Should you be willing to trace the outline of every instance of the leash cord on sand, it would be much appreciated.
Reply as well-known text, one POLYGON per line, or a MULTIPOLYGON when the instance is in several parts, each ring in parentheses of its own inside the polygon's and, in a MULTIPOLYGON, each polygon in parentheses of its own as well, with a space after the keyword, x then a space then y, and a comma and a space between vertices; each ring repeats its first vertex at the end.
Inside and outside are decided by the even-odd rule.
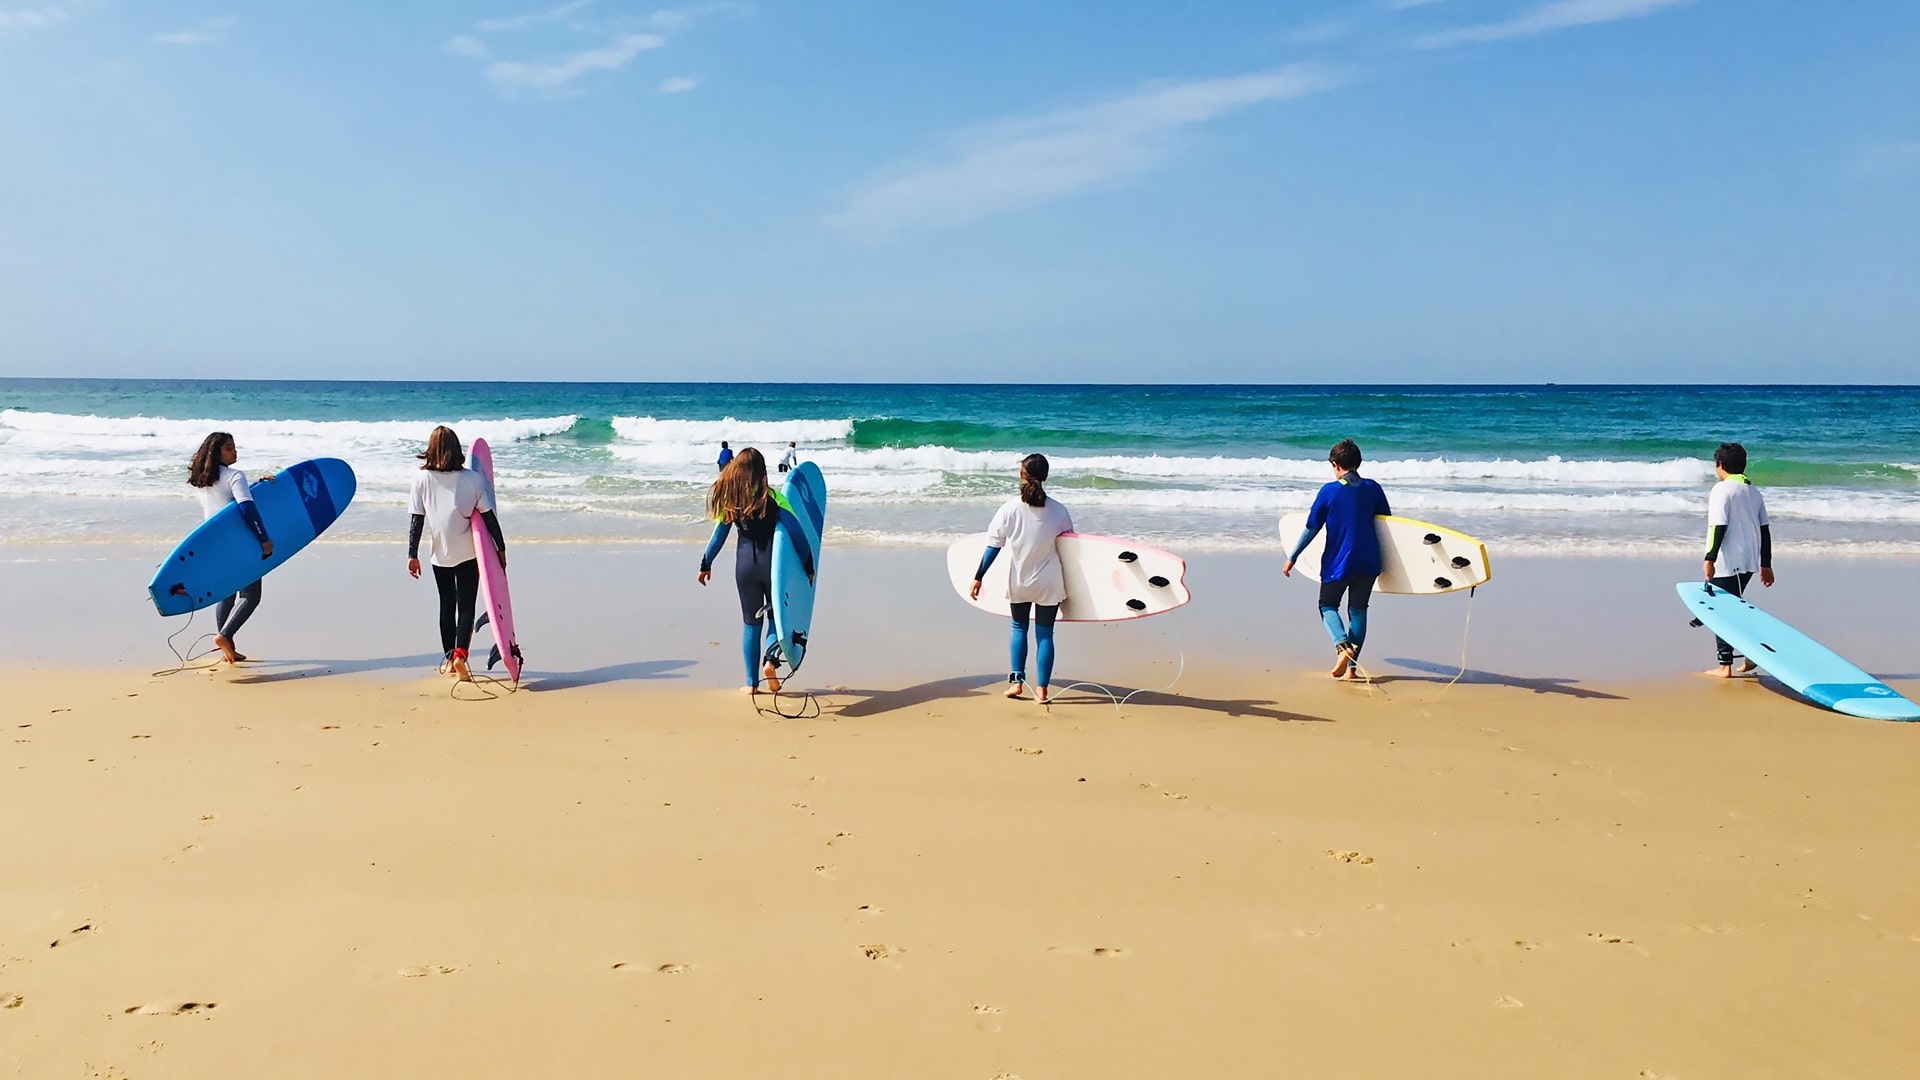
MULTIPOLYGON (((1176 671, 1173 679, 1162 687, 1134 689, 1123 696, 1116 695, 1113 690, 1101 684, 1089 682, 1077 682, 1068 684, 1060 688, 1062 692, 1080 688, 1097 690, 1109 697, 1117 711, 1134 697, 1141 694, 1164 693, 1171 691, 1184 675, 1184 648, 1176 648, 1178 653, 1176 671)), ((1042 705, 1050 711, 1054 698, 1042 705)))
POLYGON ((1477 585, 1469 588, 1469 598, 1463 623, 1460 669, 1453 678, 1446 683, 1435 697, 1436 702, 1456 684, 1460 682, 1468 670, 1468 647, 1470 638, 1471 618, 1474 597, 1477 593, 1477 585))
POLYGON ((194 662, 217 651, 211 648, 195 654, 192 650, 216 634, 203 634, 191 643, 184 654, 175 644, 177 638, 191 629, 198 609, 194 609, 180 629, 169 635, 165 641, 169 649, 175 656, 178 664, 173 668, 151 672, 151 677, 167 677, 189 670, 209 670, 218 664, 194 666, 194 662))

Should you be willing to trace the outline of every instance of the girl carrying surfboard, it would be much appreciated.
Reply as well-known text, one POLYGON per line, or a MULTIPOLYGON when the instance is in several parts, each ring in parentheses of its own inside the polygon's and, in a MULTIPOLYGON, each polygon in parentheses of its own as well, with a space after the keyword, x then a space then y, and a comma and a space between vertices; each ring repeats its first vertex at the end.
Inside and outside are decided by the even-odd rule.
POLYGON ((482 476, 467 467, 460 441, 452 429, 438 425, 430 435, 420 472, 414 479, 410 494, 410 523, 407 570, 417 580, 421 570, 418 551, 423 529, 431 533, 430 559, 439 599, 439 627, 445 660, 438 671, 471 682, 467 657, 474 625, 480 577, 472 517, 478 512, 505 568, 506 544, 495 514, 491 489, 482 476))
POLYGON ((984 574, 1005 548, 1012 562, 1008 583, 1011 619, 1007 697, 1018 698, 1024 693, 1029 622, 1033 623, 1037 669, 1036 700, 1044 705, 1049 699, 1050 679, 1055 660, 1053 629, 1060 607, 1067 595, 1056 543, 1058 536, 1074 530, 1068 509, 1046 495, 1043 485, 1049 474, 1049 461, 1038 453, 1025 456, 1020 465, 1019 495, 999 508, 988 527, 987 543, 969 591, 969 598, 978 599, 984 574))
MULTIPOLYGON (((768 485, 765 460, 757 449, 747 446, 727 461, 709 490, 705 508, 715 524, 701 561, 697 581, 703 587, 710 581, 712 564, 736 525, 740 534, 736 546, 735 579, 742 621, 741 644, 746 681, 742 692, 753 693, 763 680, 772 692, 781 687, 770 652, 776 641, 772 607, 773 548, 776 529, 784 520, 791 535, 800 535, 800 523, 783 496, 768 485)), ((815 573, 811 551, 801 551, 802 567, 810 580, 815 573)))
MULTIPOLYGON (((237 461, 237 449, 233 436, 226 432, 212 432, 204 439, 190 462, 189 483, 195 489, 205 518, 210 519, 230 504, 238 502, 243 520, 260 544, 262 559, 271 558, 274 546, 254 505, 249 482, 244 473, 233 467, 237 461)), ((238 592, 219 601, 216 611, 216 633, 212 641, 229 664, 247 659, 234 645, 237 634, 261 603, 262 583, 257 580, 238 592)), ((258 480, 264 483, 274 482, 273 473, 265 473, 258 480)))

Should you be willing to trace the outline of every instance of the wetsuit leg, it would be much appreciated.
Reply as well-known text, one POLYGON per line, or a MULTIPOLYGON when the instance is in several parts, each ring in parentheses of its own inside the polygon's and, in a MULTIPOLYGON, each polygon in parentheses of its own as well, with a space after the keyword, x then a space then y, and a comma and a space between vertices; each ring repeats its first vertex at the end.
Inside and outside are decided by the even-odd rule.
MULTIPOLYGON (((1742 596, 1753 575, 1750 571, 1741 574, 1712 578, 1711 583, 1714 587, 1738 597, 1742 596)), ((1734 661, 1736 654, 1732 646, 1716 635, 1715 640, 1717 665, 1722 666, 1730 666, 1734 661)))
POLYGON ((455 568, 433 565, 432 569, 439 603, 439 629, 444 657, 450 657, 456 645, 456 623, 457 589, 455 568))
POLYGON ((1009 643, 1009 682, 1024 682, 1028 637, 1028 627, 1031 620, 1033 605, 1029 602, 1011 603, 1011 627, 1009 643))
POLYGON ((476 609, 479 587, 479 565, 477 558, 454 567, 457 606, 455 632, 455 650, 463 654, 469 649, 476 616, 476 609))
POLYGON ((749 541, 743 530, 736 541, 735 579, 743 626, 741 639, 743 661, 746 674, 746 685, 759 685, 764 654, 763 624, 771 635, 771 540, 762 547, 749 541))
POLYGON ((220 634, 227 639, 230 644, 234 642, 237 634, 258 607, 262 596, 262 581, 255 581, 237 594, 222 601, 216 612, 220 634))
POLYGON ((1319 611, 1326 630, 1334 646, 1339 648, 1350 643, 1347 628, 1340 615, 1339 606, 1348 586, 1345 581, 1323 581, 1319 589, 1319 611))
POLYGON ((1054 625, 1059 609, 1059 605, 1036 605, 1034 634, 1036 643, 1037 686, 1042 689, 1048 689, 1055 659, 1054 642, 1054 625))
POLYGON ((1378 576, 1368 576, 1348 581, 1348 638, 1352 646, 1353 657, 1357 658, 1366 640, 1370 597, 1378 576))

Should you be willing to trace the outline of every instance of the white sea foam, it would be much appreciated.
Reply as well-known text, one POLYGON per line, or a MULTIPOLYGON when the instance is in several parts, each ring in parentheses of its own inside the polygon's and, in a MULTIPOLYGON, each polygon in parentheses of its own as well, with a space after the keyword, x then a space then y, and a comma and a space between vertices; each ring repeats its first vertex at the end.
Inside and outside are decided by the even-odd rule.
POLYGON ((651 444, 674 444, 702 448, 710 459, 717 451, 719 441, 730 441, 735 449, 752 444, 772 456, 769 447, 784 447, 788 440, 811 444, 844 440, 851 434, 855 421, 851 419, 806 419, 763 421, 741 421, 730 417, 715 421, 678 420, 641 417, 612 417, 611 423, 619 438, 632 442, 651 444))

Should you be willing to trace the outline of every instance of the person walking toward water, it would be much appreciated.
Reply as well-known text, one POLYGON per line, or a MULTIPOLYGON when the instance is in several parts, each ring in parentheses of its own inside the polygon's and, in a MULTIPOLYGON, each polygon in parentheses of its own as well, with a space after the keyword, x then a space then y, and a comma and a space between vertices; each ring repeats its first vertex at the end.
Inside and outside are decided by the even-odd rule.
POLYGON ((791 440, 778 466, 779 472, 783 474, 788 472, 798 464, 797 443, 791 440))
MULTIPOLYGON (((244 521, 259 543, 263 560, 272 557, 273 545, 254 503, 249 482, 244 473, 233 467, 237 460, 237 448, 232 435, 226 432, 213 432, 203 440, 190 462, 189 483, 194 488, 205 519, 210 519, 230 504, 237 503, 244 521)), ((234 646, 237 634, 258 607, 262 597, 262 581, 256 580, 236 594, 222 598, 216 608, 216 632, 212 642, 230 664, 248 659, 234 646)), ((272 483, 275 476, 269 472, 259 477, 259 482, 272 483)))
POLYGON ((1336 663, 1331 672, 1333 678, 1358 681, 1357 661, 1367 634, 1369 598, 1383 565, 1374 518, 1391 513, 1385 493, 1377 483, 1358 474, 1362 453, 1352 439, 1343 439, 1332 448, 1328 457, 1336 480, 1322 486, 1311 506, 1305 528, 1283 567, 1283 576, 1289 576, 1300 555, 1324 526, 1328 536, 1323 552, 1318 607, 1336 652, 1336 663), (1347 602, 1347 620, 1343 624, 1339 609, 1343 594, 1347 602))
POLYGON ((423 529, 431 534, 430 558, 439 600, 439 624, 444 660, 438 671, 469 682, 468 657, 479 587, 478 553, 472 530, 472 516, 478 512, 499 553, 502 567, 506 566, 506 548, 489 487, 481 475, 465 467, 465 456, 455 431, 441 425, 432 431, 424 454, 418 455, 424 462, 411 487, 407 571, 416 580, 421 573, 418 551, 423 529))
POLYGON ((764 458, 757 449, 748 446, 726 464, 708 492, 706 510, 715 523, 696 578, 703 588, 711 578, 711 566, 734 527, 739 527, 734 574, 742 620, 741 645, 746 681, 742 692, 752 693, 763 680, 776 693, 780 688, 772 648, 777 639, 772 613, 772 560, 776 526, 785 522, 809 581, 813 579, 816 564, 813 552, 806 547, 805 535, 784 496, 769 487, 764 458))
MULTIPOLYGON (((1745 475, 1748 454, 1740 443, 1723 443, 1715 450, 1714 465, 1717 482, 1710 494, 1708 510, 1709 544, 1703 567, 1704 578, 1713 586, 1740 597, 1758 571, 1763 587, 1771 587, 1775 580, 1771 564, 1772 550, 1770 520, 1760 491, 1745 475)), ((1734 676, 1732 645, 1715 636, 1717 666, 1704 674, 1724 678, 1734 676)), ((1738 674, 1750 674, 1757 668, 1752 658, 1744 658, 1738 674)))
POLYGON ((735 455, 730 448, 728 441, 723 440, 720 445, 720 449, 717 461, 717 469, 723 471, 735 455))
POLYGON ((1029 455, 1020 462, 1019 495, 999 508, 989 525, 986 546, 969 591, 970 598, 978 599, 984 574, 1005 548, 1011 561, 1007 588, 1012 617, 1009 647, 1010 662, 1006 697, 1019 698, 1024 691, 1029 622, 1033 623, 1037 669, 1036 700, 1044 705, 1049 699, 1050 680, 1055 661, 1054 628, 1059 608, 1067 597, 1056 541, 1060 535, 1074 530, 1068 509, 1046 495, 1043 485, 1049 474, 1049 461, 1038 453, 1029 455))

